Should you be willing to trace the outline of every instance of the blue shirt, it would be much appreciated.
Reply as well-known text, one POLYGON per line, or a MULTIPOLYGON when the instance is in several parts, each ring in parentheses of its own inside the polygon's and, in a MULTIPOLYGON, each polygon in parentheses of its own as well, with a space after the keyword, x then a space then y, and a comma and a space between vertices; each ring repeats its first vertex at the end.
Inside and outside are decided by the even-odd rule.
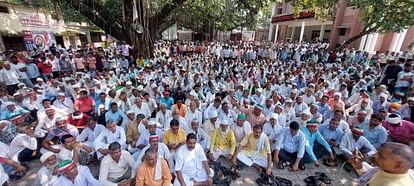
POLYGON ((301 129, 304 134, 306 138, 308 143, 307 143, 305 148, 306 152, 310 157, 312 161, 316 161, 317 159, 313 151, 313 148, 316 140, 319 144, 320 144, 325 147, 325 148, 328 152, 332 152, 332 151, 329 144, 327 142, 322 136, 319 131, 314 132, 316 133, 311 133, 307 128, 303 128, 301 129))
POLYGON ((364 131, 363 136, 378 150, 381 145, 381 144, 385 143, 388 135, 386 129, 381 125, 379 125, 372 129, 370 129, 369 124, 370 123, 365 123, 360 126, 363 130, 364 131))
POLYGON ((27 113, 31 113, 30 112, 22 108, 17 108, 12 112, 11 112, 7 109, 4 110, 1 114, 0 119, 3 120, 8 120, 16 116, 27 113))
POLYGON ((322 105, 321 104, 321 103, 318 104, 319 108, 318 111, 321 115, 322 113, 323 118, 323 122, 324 121, 329 118, 329 112, 331 109, 328 104, 322 105))
POLYGON ((171 110, 171 108, 174 103, 174 101, 172 97, 170 97, 167 99, 164 97, 163 96, 160 100, 160 104, 165 104, 167 105, 167 109, 170 110, 171 110))
POLYGON ((30 78, 30 79, 39 77, 39 72, 38 67, 33 63, 29 63, 31 64, 26 65, 27 70, 26 75, 27 73, 28 78, 30 78))
POLYGON ((116 121, 115 122, 119 127, 123 121, 127 121, 128 119, 127 117, 122 111, 118 110, 118 111, 114 113, 110 110, 109 111, 105 113, 105 118, 106 122, 110 120, 116 121))
POLYGON ((295 136, 292 136, 290 132, 290 128, 286 127, 287 128, 282 129, 281 134, 278 138, 277 140, 276 149, 278 150, 283 149, 288 152, 291 153, 297 152, 297 158, 303 158, 305 152, 306 138, 302 131, 300 129, 295 136))
POLYGON ((344 132, 339 128, 334 129, 336 130, 331 130, 329 127, 329 122, 328 124, 324 124, 320 125, 318 131, 319 129, 320 134, 323 136, 326 141, 328 141, 332 139, 336 141, 338 145, 340 143, 344 134, 344 132))

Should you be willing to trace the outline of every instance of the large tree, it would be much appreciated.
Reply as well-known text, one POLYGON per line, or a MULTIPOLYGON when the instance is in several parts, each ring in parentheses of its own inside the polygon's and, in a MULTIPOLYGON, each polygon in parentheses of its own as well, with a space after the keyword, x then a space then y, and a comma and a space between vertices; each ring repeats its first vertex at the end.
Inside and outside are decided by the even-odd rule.
MULTIPOLYGON (((360 33, 344 41, 339 47, 341 48, 357 40, 365 35, 376 32, 382 33, 391 32, 400 32, 405 29, 414 24, 414 0, 349 0, 350 4, 355 6, 360 9, 362 15, 360 19, 364 26, 360 33)), ((338 0, 288 0, 284 2, 292 2, 296 13, 306 10, 314 11, 317 19, 325 20, 332 17, 336 6, 337 6, 338 0)))

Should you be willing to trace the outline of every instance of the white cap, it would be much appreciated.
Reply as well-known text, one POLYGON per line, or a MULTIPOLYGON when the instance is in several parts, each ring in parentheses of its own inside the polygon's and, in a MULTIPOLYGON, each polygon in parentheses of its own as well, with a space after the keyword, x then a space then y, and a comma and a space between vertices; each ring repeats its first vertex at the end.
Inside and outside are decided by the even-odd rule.
POLYGON ((43 79, 41 78, 37 78, 36 81, 40 81, 43 82, 43 79))
POLYGON ((309 116, 311 116, 311 113, 307 110, 305 110, 301 112, 301 114, 305 114, 309 116))
POLYGON ((210 113, 210 117, 208 118, 213 118, 218 117, 218 115, 217 111, 211 111, 210 113))
POLYGON ((288 103, 293 103, 293 100, 289 98, 288 99, 287 98, 285 102, 288 103))
POLYGON ((128 114, 134 114, 134 111, 130 110, 129 110, 125 113, 128 114))
POLYGON ((139 85, 137 88, 138 91, 142 91, 144 89, 143 86, 144 85, 139 85))
POLYGON ((337 96, 342 97, 342 94, 340 92, 336 92, 335 91, 334 96, 337 96))
POLYGON ((191 96, 196 97, 198 96, 196 92, 195 91, 191 91, 190 94, 191 96))
POLYGON ((46 163, 44 162, 50 157, 56 154, 50 151, 46 151, 48 152, 43 153, 41 157, 40 156, 40 160, 42 163, 46 163))
POLYGON ((223 125, 229 126, 227 125, 229 125, 229 121, 227 120, 222 120, 220 124, 223 125))
POLYGON ((60 93, 59 91, 58 96, 65 96, 65 94, 61 92, 60 93))
POLYGON ((390 114, 389 113, 386 119, 387 122, 394 125, 399 125, 402 120, 400 115, 393 113, 390 114))
POLYGON ((414 97, 409 97, 407 101, 414 101, 414 97))
POLYGON ((58 121, 62 121, 67 120, 67 117, 65 116, 57 116, 55 121, 58 122, 58 121))
POLYGON ((269 118, 269 120, 272 119, 276 119, 277 120, 279 115, 276 113, 272 113, 269 118))
POLYGON ((132 82, 131 81, 127 81, 126 84, 128 86, 132 85, 132 82))
POLYGON ((256 88, 256 92, 260 92, 260 93, 264 90, 262 88, 258 88, 257 90, 256 88))

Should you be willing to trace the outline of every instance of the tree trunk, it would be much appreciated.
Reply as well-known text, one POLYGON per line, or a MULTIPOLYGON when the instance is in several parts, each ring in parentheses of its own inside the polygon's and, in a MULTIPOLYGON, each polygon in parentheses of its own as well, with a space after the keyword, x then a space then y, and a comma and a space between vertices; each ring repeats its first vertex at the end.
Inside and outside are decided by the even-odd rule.
POLYGON ((363 31, 356 35, 346 40, 342 43, 335 49, 339 50, 342 49, 346 47, 353 42, 359 39, 364 36, 364 35, 369 34, 378 29, 378 27, 371 27, 373 28, 365 29, 363 31))

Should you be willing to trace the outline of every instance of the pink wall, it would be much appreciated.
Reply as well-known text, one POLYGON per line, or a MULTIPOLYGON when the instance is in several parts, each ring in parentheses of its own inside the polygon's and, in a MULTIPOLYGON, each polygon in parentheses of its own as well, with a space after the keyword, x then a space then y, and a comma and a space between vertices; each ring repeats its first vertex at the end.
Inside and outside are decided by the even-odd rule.
POLYGON ((410 44, 414 42, 414 26, 411 26, 408 30, 405 37, 404 41, 401 48, 401 51, 409 50, 409 48, 408 48, 410 44))

